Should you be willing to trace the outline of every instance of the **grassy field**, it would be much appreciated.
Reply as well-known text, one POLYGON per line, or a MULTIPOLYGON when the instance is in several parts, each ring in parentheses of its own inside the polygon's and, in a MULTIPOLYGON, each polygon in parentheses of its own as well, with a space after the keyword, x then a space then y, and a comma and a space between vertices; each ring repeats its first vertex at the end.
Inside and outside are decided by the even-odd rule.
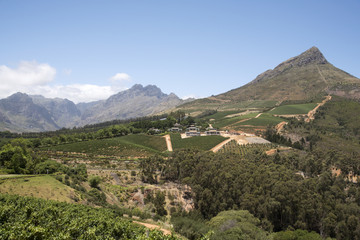
POLYGON ((34 197, 71 203, 74 202, 71 198, 71 196, 75 196, 74 190, 67 186, 63 184, 50 175, 40 176, 24 176, 14 175, 13 179, 5 177, 0 179, 0 192, 5 193, 18 195, 25 196, 32 196, 34 197))
POLYGON ((221 136, 203 136, 193 137, 182 139, 181 138, 180 134, 171 134, 171 140, 174 151, 176 149, 189 148, 203 150, 209 150, 218 144, 227 139, 221 136))
POLYGON ((307 114, 310 110, 314 109, 317 105, 317 103, 308 103, 306 104, 300 104, 288 105, 280 106, 276 108, 269 112, 270 114, 279 115, 284 115, 303 114, 307 114))
POLYGON ((222 128, 233 124, 245 119, 252 118, 253 118, 259 113, 251 113, 249 114, 248 114, 240 116, 229 118, 223 118, 218 120, 213 123, 213 127, 218 128, 222 128))
POLYGON ((283 119, 278 117, 272 116, 271 114, 265 113, 260 116, 261 117, 255 118, 253 118, 243 122, 236 124, 236 126, 246 125, 257 126, 262 126, 275 125, 283 121, 287 121, 283 119))
POLYGON ((156 153, 160 153, 166 150, 166 143, 164 138, 160 136, 140 135, 128 135, 122 137, 106 139, 88 141, 54 146, 50 147, 46 147, 46 149, 54 151, 75 152, 98 155, 121 156, 127 157, 128 156, 147 156, 156 153))

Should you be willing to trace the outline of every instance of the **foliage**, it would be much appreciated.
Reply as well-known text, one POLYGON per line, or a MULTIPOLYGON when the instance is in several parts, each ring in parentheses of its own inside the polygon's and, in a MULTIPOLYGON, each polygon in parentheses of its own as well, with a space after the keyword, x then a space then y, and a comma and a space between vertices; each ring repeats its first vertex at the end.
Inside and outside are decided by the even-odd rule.
POLYGON ((158 177, 162 175, 164 170, 165 164, 164 159, 161 157, 156 155, 146 158, 140 160, 140 168, 142 181, 144 182, 153 184, 158 182, 158 177))
POLYGON ((233 209, 242 209, 247 210, 256 217, 260 219, 266 230, 278 231, 285 230, 289 227, 299 228, 310 231, 322 232, 322 236, 346 236, 339 239, 354 239, 360 236, 356 229, 360 229, 360 204, 358 200, 360 195, 360 188, 355 184, 347 183, 341 178, 334 177, 328 172, 317 166, 314 156, 308 156, 293 154, 282 156, 267 156, 262 153, 254 153, 243 156, 232 154, 217 154, 206 152, 184 150, 176 151, 168 160, 164 175, 168 179, 188 184, 192 188, 195 207, 205 218, 210 219, 222 211, 233 209), (306 173, 308 177, 304 178, 295 173, 298 169, 309 167, 309 171, 315 171, 314 174, 306 173), (352 222, 352 228, 349 227, 348 222, 352 222), (312 163, 308 162, 312 158, 312 163))
POLYGON ((175 215, 171 217, 171 223, 173 224, 174 228, 175 231, 190 240, 192 240, 199 239, 207 234, 210 230, 210 228, 202 218, 200 217, 189 216, 189 214, 178 214, 180 215, 175 215))
POLYGON ((266 234, 268 233, 261 228, 261 223, 259 219, 255 217, 246 210, 232 210, 221 212, 210 220, 209 223, 215 231, 215 234, 210 238, 214 240, 220 239, 218 240, 246 239, 256 239, 261 240, 272 239, 266 234))
POLYGON ((178 239, 173 236, 165 236, 160 232, 156 230, 146 230, 142 227, 135 225, 128 221, 121 218, 112 210, 103 208, 93 208, 81 205, 76 205, 32 198, 15 196, 0 194, 0 219, 2 224, 0 224, 0 235, 2 239, 101 239, 178 239), (147 238, 147 231, 150 233, 147 238))
POLYGON ((305 230, 301 230, 299 229, 295 231, 286 230, 288 231, 282 231, 274 234, 273 236, 273 240, 322 240, 323 238, 317 233, 313 232, 309 232, 305 230))
POLYGON ((101 181, 101 178, 98 176, 94 176, 89 179, 89 183, 92 188, 98 188, 99 185, 101 181))
POLYGON ((13 173, 21 174, 22 173, 30 173, 34 172, 35 165, 43 160, 36 156, 35 155, 31 148, 29 148, 29 141, 24 139, 14 139, 9 143, 2 147, 0 151, 0 167, 4 167, 13 171, 13 173))

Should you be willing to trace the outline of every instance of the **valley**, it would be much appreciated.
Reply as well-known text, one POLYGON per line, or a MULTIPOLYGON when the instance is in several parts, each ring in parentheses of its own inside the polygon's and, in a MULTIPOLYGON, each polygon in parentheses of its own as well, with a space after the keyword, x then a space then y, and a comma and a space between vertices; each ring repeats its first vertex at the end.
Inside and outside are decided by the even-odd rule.
POLYGON ((3 125, 16 123, 16 130, 1 133, 0 168, 0 235, 12 240, 16 236, 22 236, 26 239, 53 239, 56 233, 64 239, 95 239, 94 236, 117 239, 318 239, 360 239, 360 128, 358 116, 360 105, 356 94, 339 96, 332 91, 344 85, 349 86, 348 92, 357 93, 360 80, 336 68, 328 62, 317 48, 311 49, 282 63, 272 70, 267 71, 245 86, 219 95, 187 102, 177 101, 173 105, 174 96, 164 94, 155 86, 145 87, 137 85, 102 102, 76 106, 76 119, 85 120, 82 125, 73 125, 62 128, 57 124, 65 119, 71 124, 80 123, 59 110, 49 110, 54 100, 18 94, 7 99, 0 104, 5 109, 3 125), (132 106, 126 116, 124 107, 133 104, 129 99, 157 107, 148 111, 132 106), (18 129, 27 129, 34 121, 38 124, 35 131, 19 133, 18 129), (24 117, 30 110, 36 117, 30 121, 24 117), (8 107, 9 99, 17 104, 17 108, 8 107), (167 99, 157 104, 154 99, 167 99), (96 120, 93 114, 102 112, 96 120), (51 222, 44 219, 56 219, 51 222))

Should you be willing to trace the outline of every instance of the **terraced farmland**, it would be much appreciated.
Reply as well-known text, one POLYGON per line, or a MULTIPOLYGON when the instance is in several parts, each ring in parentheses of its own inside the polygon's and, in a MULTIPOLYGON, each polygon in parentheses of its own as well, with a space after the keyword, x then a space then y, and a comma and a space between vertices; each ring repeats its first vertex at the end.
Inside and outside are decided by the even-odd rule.
POLYGON ((140 135, 129 135, 115 138, 95 140, 66 144, 48 147, 41 149, 44 150, 69 152, 73 152, 98 155, 118 156, 123 157, 135 156, 142 157, 166 151, 166 143, 164 138, 160 136, 140 135))

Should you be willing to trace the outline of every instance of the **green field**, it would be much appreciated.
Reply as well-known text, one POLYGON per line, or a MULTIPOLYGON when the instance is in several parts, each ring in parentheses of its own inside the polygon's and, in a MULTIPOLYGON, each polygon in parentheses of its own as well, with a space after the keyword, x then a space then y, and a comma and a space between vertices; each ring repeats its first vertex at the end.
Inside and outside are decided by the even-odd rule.
POLYGON ((212 115, 204 117, 207 119, 213 119, 218 120, 223 118, 229 115, 239 113, 244 111, 218 111, 218 112, 212 115))
POLYGON ((267 113, 265 113, 260 116, 261 117, 255 118, 253 118, 243 122, 236 124, 236 126, 250 125, 253 126, 262 126, 275 125, 283 121, 287 121, 282 118, 276 117, 271 115, 267 113))
POLYGON ((164 138, 160 136, 142 135, 130 135, 114 138, 94 140, 89 141, 66 144, 43 148, 43 150, 61 151, 68 152, 76 152, 89 154, 102 155, 126 157, 129 156, 146 156, 151 155, 155 153, 160 153, 166 150, 166 143, 164 138))
POLYGON ((176 149, 189 148, 203 150, 209 150, 218 144, 227 139, 221 136, 201 136, 193 137, 182 139, 180 135, 181 134, 171 134, 171 138, 172 146, 174 150, 176 149))
POLYGON ((284 115, 303 114, 307 114, 310 110, 314 109, 317 105, 317 103, 308 103, 306 104, 300 104, 288 105, 280 106, 276 108, 269 112, 270 113, 276 115, 284 115))
POLYGON ((40 176, 26 176, 14 175, 14 178, 10 178, 6 177, 8 179, 0 178, 0 192, 3 193, 14 194, 24 196, 31 196, 44 199, 55 200, 65 202, 74 202, 70 197, 75 195, 74 190, 67 186, 63 184, 50 175, 40 176))
POLYGON ((222 128, 233 124, 245 119, 252 118, 259 114, 257 113, 252 113, 248 114, 240 116, 229 118, 224 117, 224 118, 218 120, 213 122, 213 127, 218 128, 222 128))

